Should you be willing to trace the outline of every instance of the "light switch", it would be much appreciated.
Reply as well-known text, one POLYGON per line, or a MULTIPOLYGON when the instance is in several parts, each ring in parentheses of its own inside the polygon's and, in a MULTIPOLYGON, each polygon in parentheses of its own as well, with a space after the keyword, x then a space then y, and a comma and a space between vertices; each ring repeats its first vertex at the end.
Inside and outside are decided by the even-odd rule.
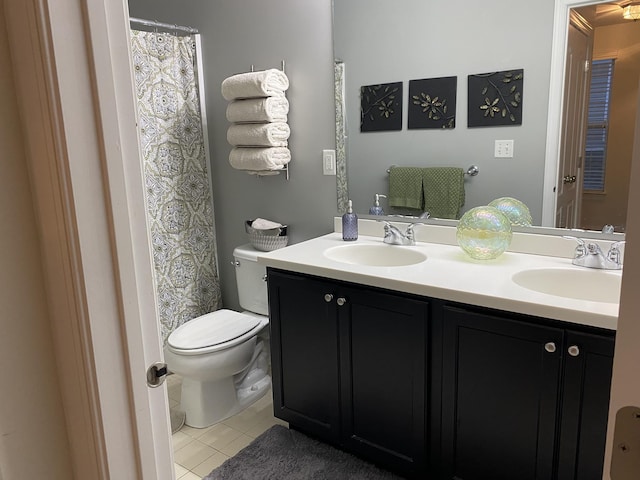
POLYGON ((495 140, 495 151, 494 158, 513 158, 514 146, 514 140, 495 140))
POLYGON ((323 150, 322 161, 323 159, 323 175, 336 175, 336 157, 335 150, 323 150))

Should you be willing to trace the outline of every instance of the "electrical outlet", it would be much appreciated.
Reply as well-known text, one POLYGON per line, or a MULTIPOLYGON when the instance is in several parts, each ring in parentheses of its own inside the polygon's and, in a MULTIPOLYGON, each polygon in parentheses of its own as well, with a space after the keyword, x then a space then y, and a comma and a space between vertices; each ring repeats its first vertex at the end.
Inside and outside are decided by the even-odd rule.
POLYGON ((322 161, 323 159, 323 175, 336 175, 336 157, 335 150, 323 150, 322 161))
POLYGON ((513 158, 514 144, 514 140, 495 140, 495 151, 494 158, 513 158))

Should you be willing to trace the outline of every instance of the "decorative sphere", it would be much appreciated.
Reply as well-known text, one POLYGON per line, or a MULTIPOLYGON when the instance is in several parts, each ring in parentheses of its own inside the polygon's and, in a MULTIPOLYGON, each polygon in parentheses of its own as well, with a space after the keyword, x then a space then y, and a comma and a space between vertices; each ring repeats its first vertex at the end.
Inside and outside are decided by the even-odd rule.
POLYGON ((467 211, 458 222, 456 237, 459 245, 471 258, 482 260, 495 259, 509 247, 512 237, 511 223, 508 217, 495 207, 487 206, 480 206, 467 211))
POLYGON ((514 198, 508 197, 502 197, 494 200, 489 203, 489 206, 495 207, 508 217, 512 224, 512 225, 523 226, 531 226, 532 222, 532 218, 528 207, 522 202, 514 198))

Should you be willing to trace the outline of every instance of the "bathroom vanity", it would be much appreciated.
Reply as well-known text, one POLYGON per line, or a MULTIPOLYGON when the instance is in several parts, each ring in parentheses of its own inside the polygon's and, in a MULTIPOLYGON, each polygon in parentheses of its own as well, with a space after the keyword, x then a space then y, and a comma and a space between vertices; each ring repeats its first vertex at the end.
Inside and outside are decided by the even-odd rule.
MULTIPOLYGON (((264 255, 259 261, 268 267, 274 405, 275 415, 300 430, 410 478, 473 479, 599 479, 603 464, 617 305, 549 295, 513 286, 512 275, 531 268, 572 269, 568 258, 510 253, 491 263, 466 260, 455 246, 426 243, 409 248, 424 253, 426 260, 403 266, 374 266, 334 261, 328 251, 342 245, 338 235, 333 234, 264 255)), ((361 236, 360 245, 379 245, 380 238, 361 236)))

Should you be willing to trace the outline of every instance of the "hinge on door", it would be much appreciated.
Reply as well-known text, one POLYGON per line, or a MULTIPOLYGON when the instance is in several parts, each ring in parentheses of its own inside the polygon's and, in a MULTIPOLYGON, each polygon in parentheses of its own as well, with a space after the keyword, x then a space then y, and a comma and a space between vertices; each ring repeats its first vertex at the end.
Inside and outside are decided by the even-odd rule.
POLYGON ((631 406, 620 408, 616 415, 613 443, 613 449, 610 474, 612 480, 636 480, 640 471, 640 408, 631 406))
POLYGON ((590 71, 590 62, 589 60, 585 60, 584 68, 584 72, 587 73, 590 71))
POLYGON ((149 367, 146 373, 147 383, 149 387, 155 388, 163 384, 168 374, 168 369, 166 363, 156 362, 149 367))

